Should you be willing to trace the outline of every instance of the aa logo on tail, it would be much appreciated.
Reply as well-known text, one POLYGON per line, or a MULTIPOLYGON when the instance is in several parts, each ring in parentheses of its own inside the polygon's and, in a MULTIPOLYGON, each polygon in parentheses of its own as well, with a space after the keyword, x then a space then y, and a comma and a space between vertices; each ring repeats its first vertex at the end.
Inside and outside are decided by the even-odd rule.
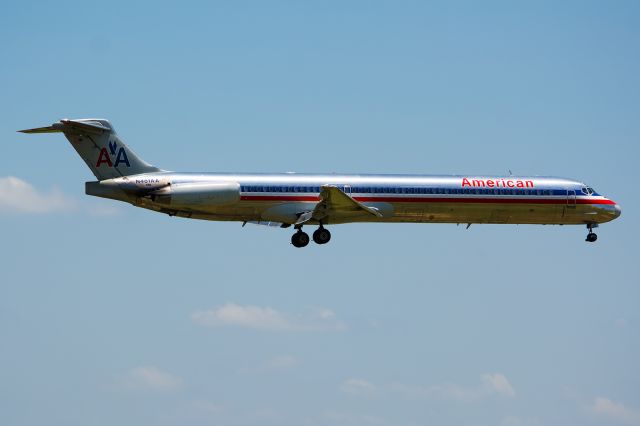
POLYGON ((131 167, 124 147, 118 147, 117 142, 115 141, 109 141, 109 152, 105 147, 101 148, 99 156, 97 161, 96 168, 100 168, 102 164, 106 164, 109 167, 117 167, 121 164, 125 164, 127 167, 131 167), (112 162, 111 158, 115 156, 115 162, 112 162))

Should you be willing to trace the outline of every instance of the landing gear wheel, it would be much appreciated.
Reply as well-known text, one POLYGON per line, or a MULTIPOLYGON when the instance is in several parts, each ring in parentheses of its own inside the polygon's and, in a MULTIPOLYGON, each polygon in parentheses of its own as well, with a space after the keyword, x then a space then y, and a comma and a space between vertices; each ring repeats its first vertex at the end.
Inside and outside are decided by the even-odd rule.
POLYGON ((598 226, 597 224, 587 224, 588 234, 585 241, 590 242, 595 242, 597 239, 597 234, 595 234, 592 229, 598 226))
POLYGON ((310 240, 308 234, 300 230, 299 231, 293 234, 291 238, 291 242, 295 247, 300 248, 307 246, 310 240))
POLYGON ((319 227, 313 234, 313 238, 314 242, 321 245, 321 244, 325 244, 329 242, 331 238, 331 233, 326 229, 322 227, 319 227))

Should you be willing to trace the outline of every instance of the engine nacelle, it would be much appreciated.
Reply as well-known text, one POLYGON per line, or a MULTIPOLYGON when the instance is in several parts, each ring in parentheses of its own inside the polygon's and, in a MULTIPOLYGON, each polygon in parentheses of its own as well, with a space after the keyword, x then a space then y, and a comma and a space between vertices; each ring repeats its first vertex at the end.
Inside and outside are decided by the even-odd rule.
POLYGON ((179 184, 171 185, 153 192, 151 194, 153 200, 158 203, 173 206, 187 207, 192 206, 225 206, 237 203, 240 199, 240 187, 239 183, 233 182, 226 182, 214 183, 208 182, 206 183, 197 183, 179 184))

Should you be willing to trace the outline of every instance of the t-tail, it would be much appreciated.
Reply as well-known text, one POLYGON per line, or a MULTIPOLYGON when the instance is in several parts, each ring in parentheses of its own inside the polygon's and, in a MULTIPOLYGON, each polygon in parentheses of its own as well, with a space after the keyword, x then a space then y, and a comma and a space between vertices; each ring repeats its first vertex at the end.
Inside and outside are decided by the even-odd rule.
POLYGON ((51 133, 62 132, 91 170, 98 180, 102 180, 146 173, 158 172, 162 170, 149 164, 142 160, 121 141, 112 125, 105 119, 78 119, 72 120, 64 119, 47 127, 19 130, 23 133, 51 133))

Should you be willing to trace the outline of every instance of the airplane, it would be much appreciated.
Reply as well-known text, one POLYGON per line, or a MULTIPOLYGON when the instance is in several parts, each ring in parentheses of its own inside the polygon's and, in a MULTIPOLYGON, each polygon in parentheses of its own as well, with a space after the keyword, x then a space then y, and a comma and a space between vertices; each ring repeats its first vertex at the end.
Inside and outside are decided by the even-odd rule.
POLYGON ((596 242, 597 236, 593 229, 620 216, 621 207, 581 181, 555 177, 519 176, 327 174, 299 174, 181 173, 162 170, 143 161, 119 138, 113 126, 105 119, 63 119, 49 126, 18 131, 24 133, 63 133, 98 180, 85 183, 86 194, 130 203, 135 206, 178 217, 219 221, 232 221, 295 228, 290 242, 297 248, 308 246, 310 239, 302 226, 317 225, 312 237, 314 242, 321 245, 330 242, 331 234, 325 226, 356 222, 398 223, 403 222, 432 223, 481 224, 526 224, 585 225, 588 231, 586 242, 596 242))

